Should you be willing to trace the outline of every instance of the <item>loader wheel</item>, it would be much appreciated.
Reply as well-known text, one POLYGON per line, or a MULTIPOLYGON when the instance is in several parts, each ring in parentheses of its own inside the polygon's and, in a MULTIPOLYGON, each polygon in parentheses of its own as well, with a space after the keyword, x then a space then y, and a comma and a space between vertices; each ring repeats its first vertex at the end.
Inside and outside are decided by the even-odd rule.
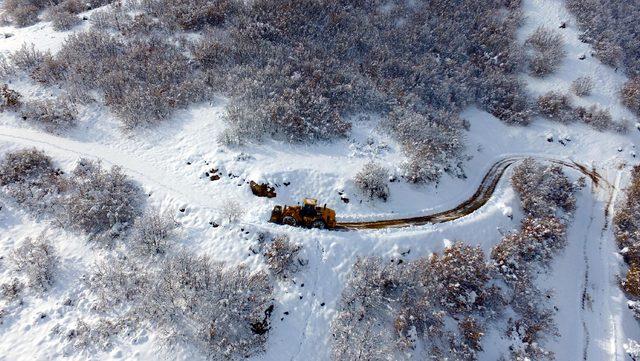
POLYGON ((325 229, 326 227, 326 225, 324 221, 320 220, 317 220, 312 223, 312 228, 321 229, 325 229))
POLYGON ((295 218, 291 216, 285 216, 284 218, 283 216, 282 222, 283 224, 293 226, 297 226, 297 222, 295 218))

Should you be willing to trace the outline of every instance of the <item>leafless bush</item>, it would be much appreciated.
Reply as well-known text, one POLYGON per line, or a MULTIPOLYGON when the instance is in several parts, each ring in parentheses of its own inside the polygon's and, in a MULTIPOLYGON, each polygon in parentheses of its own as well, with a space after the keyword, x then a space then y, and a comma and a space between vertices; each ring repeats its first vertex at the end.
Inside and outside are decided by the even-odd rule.
POLYGON ((204 257, 198 257, 184 253, 164 261, 154 278, 154 282, 143 304, 143 311, 147 318, 158 326, 162 333, 169 341, 186 342, 193 344, 208 354, 236 358, 248 357, 264 349, 269 327, 269 316, 273 308, 271 301, 272 288, 266 273, 252 273, 244 267, 224 268, 204 257))
POLYGON ((122 232, 131 226, 136 217, 142 215, 141 206, 144 198, 144 193, 139 186, 127 177, 118 166, 113 166, 110 170, 106 170, 96 161, 81 159, 73 171, 71 177, 71 190, 65 200, 65 211, 68 218, 66 221, 69 226, 86 232, 93 238, 107 242, 120 236, 122 232))
POLYGON ((75 349, 87 352, 96 352, 111 350, 115 337, 124 330, 127 325, 120 320, 113 320, 101 318, 94 322, 90 322, 83 319, 78 319, 75 325, 66 332, 65 339, 71 343, 75 349))
POLYGON ((47 2, 43 0, 7 0, 2 4, 2 8, 16 26, 21 27, 28 26, 34 24, 38 21, 38 17, 39 11, 47 5, 47 2))
POLYGON ((570 102, 567 96, 558 92, 550 91, 538 97, 537 101, 538 111, 542 114, 554 120, 564 122, 568 122, 572 120, 575 120, 573 116, 570 102))
POLYGON ((631 173, 631 181, 626 191, 626 198, 623 204, 619 207, 614 217, 614 233, 620 249, 627 249, 625 259, 627 263, 635 263, 640 264, 640 184, 640 167, 636 166, 631 173))
POLYGON ((35 240, 28 238, 22 242, 22 244, 15 249, 12 256, 13 261, 17 270, 24 273, 27 279, 29 287, 41 292, 45 291, 53 285, 56 271, 59 262, 57 254, 55 249, 45 237, 41 236, 35 240))
POLYGON ((123 41, 102 32, 89 31, 84 33, 76 34, 69 37, 58 54, 58 59, 64 59, 65 69, 65 76, 71 88, 78 92, 85 92, 96 89, 103 93, 105 102, 121 119, 125 128, 134 128, 154 123, 167 117, 175 108, 183 108, 188 104, 202 99, 204 88, 194 76, 190 61, 176 46, 157 37, 127 41, 123 41))
POLYGON ((527 214, 536 217, 548 217, 555 216, 559 210, 567 212, 572 212, 575 208, 575 187, 563 173, 561 166, 557 165, 551 165, 545 166, 538 163, 534 160, 529 158, 519 164, 515 169, 511 179, 512 184, 519 196, 522 207, 527 214))
POLYGON ((526 41, 526 44, 532 49, 532 53, 529 58, 529 68, 533 75, 542 77, 552 73, 557 69, 566 55, 564 48, 564 42, 562 36, 558 33, 550 29, 543 27, 539 27, 532 33, 526 41))
POLYGON ((2 55, 0 55, 0 80, 6 79, 12 76, 15 72, 15 70, 13 66, 9 61, 6 56, 2 55))
POLYGON ((586 96, 590 95, 594 87, 594 83, 591 77, 587 76, 583 76, 575 79, 572 83, 571 88, 574 94, 580 97, 586 96))
POLYGON ((389 189, 388 185, 389 179, 389 174, 387 170, 381 166, 375 163, 367 163, 356 175, 354 178, 354 182, 356 186, 363 194, 371 199, 381 199, 386 202, 389 196, 389 189))
POLYGON ((587 108, 583 107, 579 107, 575 108, 574 112, 577 118, 582 122, 586 124, 599 131, 603 131, 611 129, 614 125, 613 120, 609 111, 605 109, 602 109, 595 105, 593 105, 587 108))
POLYGON ((264 256, 270 270, 277 278, 286 279, 298 271, 306 263, 300 258, 299 253, 302 249, 301 245, 292 242, 285 236, 277 236, 267 246, 264 256))
POLYGON ((61 7, 56 6, 49 10, 48 18, 52 23, 53 28, 58 31, 64 31, 69 30, 81 23, 81 19, 73 13, 69 12, 61 7))
POLYGON ((640 117, 640 76, 628 80, 621 90, 621 96, 623 104, 627 107, 633 112, 640 117))
POLYGON ((171 28, 177 28, 185 30, 198 30, 208 26, 213 27, 222 25, 228 16, 233 14, 239 5, 236 2, 228 0, 180 0, 176 1, 166 0, 145 0, 142 5, 153 15, 159 17, 162 22, 167 26, 171 28))
POLYGON ((409 162, 404 165, 406 178, 412 182, 437 182, 443 173, 449 173, 459 175, 461 162, 463 158, 464 145, 462 132, 463 122, 457 115, 432 109, 432 113, 425 115, 402 109, 396 109, 390 114, 387 125, 401 143, 405 151, 409 156, 409 162))
POLYGON ((20 49, 17 50, 10 55, 9 58, 13 66, 19 70, 29 73, 41 64, 42 64, 47 56, 51 55, 36 49, 34 44, 27 45, 26 43, 23 43, 20 49))
POLYGON ((0 285, 0 299, 4 299, 10 302, 18 299, 23 290, 24 286, 22 282, 17 278, 13 278, 10 282, 4 283, 0 285))
POLYGON ((55 169, 52 160, 44 152, 33 149, 24 149, 13 152, 7 153, 0 162, 0 186, 3 186, 6 194, 30 210, 40 212, 42 211, 49 212, 53 211, 53 207, 57 204, 59 195, 66 187, 66 182, 60 175, 59 171, 55 169))
POLYGON ((496 262, 498 267, 503 274, 508 274, 507 279, 510 280, 517 276, 517 272, 529 268, 537 266, 547 266, 557 252, 565 247, 567 242, 566 226, 562 221, 555 217, 536 218, 528 217, 523 220, 519 231, 506 236, 501 241, 492 251, 492 257, 496 262))
POLYGON ((220 211, 222 219, 223 219, 230 223, 236 223, 240 221, 244 217, 245 211, 241 204, 239 202, 230 199, 224 202, 222 206, 220 211))
POLYGON ((377 258, 358 259, 354 265, 352 273, 343 291, 338 307, 338 313, 332 323, 333 342, 332 355, 335 360, 352 359, 385 359, 380 355, 392 355, 413 350, 419 340, 426 355, 452 359, 475 359, 480 348, 484 321, 494 316, 505 304, 490 300, 502 298, 500 290, 496 287, 487 285, 492 273, 492 265, 486 262, 482 250, 457 243, 444 250, 443 254, 402 263, 390 263, 377 258), (446 326, 457 326, 455 331, 446 326))
POLYGON ((114 256, 109 256, 106 259, 95 264, 90 275, 86 280, 86 283, 97 297, 97 301, 94 307, 99 310, 110 310, 122 305, 133 303, 141 302, 146 290, 148 288, 151 281, 149 273, 141 264, 130 258, 114 256))
POLYGON ((14 111, 20 108, 22 104, 20 100, 21 94, 16 91, 9 88, 5 83, 0 91, 0 112, 7 110, 14 111))
POLYGON ((627 72, 631 77, 640 76, 640 44, 637 40, 638 29, 635 21, 640 15, 640 11, 638 7, 625 0, 594 0, 588 1, 570 0, 566 2, 568 8, 576 17, 579 24, 584 32, 581 36, 581 40, 592 44, 596 52, 596 56, 606 64, 617 67, 621 65, 625 66, 627 72))
POLYGON ((160 254, 164 254, 171 245, 170 243, 175 234, 176 229, 179 225, 173 216, 167 212, 162 213, 158 210, 154 209, 148 209, 143 216, 135 220, 131 232, 131 242, 134 248, 144 254, 153 255, 160 254))
POLYGON ((39 100, 26 102, 23 107, 21 113, 21 118, 42 127, 49 132, 61 132, 76 125, 77 111, 73 105, 66 99, 59 98, 54 100, 47 100, 41 101, 39 100))

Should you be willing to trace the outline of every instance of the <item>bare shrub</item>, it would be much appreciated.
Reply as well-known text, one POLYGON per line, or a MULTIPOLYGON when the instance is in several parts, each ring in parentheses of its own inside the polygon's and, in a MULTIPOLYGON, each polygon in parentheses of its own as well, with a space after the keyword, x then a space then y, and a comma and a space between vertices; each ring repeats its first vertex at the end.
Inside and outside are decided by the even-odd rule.
POLYGON ((354 182, 356 186, 363 194, 371 199, 379 199, 386 201, 389 196, 389 189, 388 185, 389 181, 389 172, 381 166, 375 163, 366 163, 363 167, 356 175, 354 178, 354 182))
POLYGON ((143 312, 159 329, 164 338, 172 342, 185 342, 195 345, 209 355, 223 355, 230 358, 245 358, 264 350, 269 328, 269 316, 273 308, 271 298, 272 289, 267 273, 252 273, 244 266, 223 269, 222 265, 211 262, 208 258, 184 253, 166 260, 154 276, 154 281, 143 303, 143 312))
POLYGON ((590 95, 594 87, 594 83, 591 77, 587 76, 583 76, 575 79, 571 84, 571 88, 574 94, 580 97, 586 96, 590 95))
POLYGON ((409 161, 404 165, 405 176, 409 181, 419 183, 437 182, 444 173, 459 175, 461 162, 463 158, 463 153, 465 148, 461 131, 463 121, 457 115, 432 109, 432 113, 425 115, 403 109, 395 109, 390 115, 386 125, 401 143, 405 152, 409 157, 409 161))
POLYGON ((599 131, 604 131, 613 128, 614 124, 613 120, 609 111, 605 109, 602 109, 595 105, 593 105, 587 108, 583 107, 579 107, 575 108, 574 112, 576 117, 582 122, 599 131))
POLYGON ((145 198, 142 189, 125 175, 119 167, 114 166, 109 170, 104 169, 99 162, 82 158, 73 171, 71 177, 71 190, 65 200, 66 222, 70 227, 81 230, 87 233, 93 238, 107 243, 111 240, 120 236, 122 232, 131 226, 136 217, 140 216, 142 212, 141 207, 142 203, 145 198))
POLYGON ((640 117, 640 76, 628 80, 621 90, 621 95, 622 103, 627 107, 634 113, 640 117))
POLYGON ((558 92, 550 91, 538 97, 537 101, 538 111, 542 114, 556 121, 567 122, 574 120, 570 102, 567 96, 558 92))
POLYGON ((588 1, 574 0, 569 0, 566 7, 575 15, 581 28, 585 32, 579 37, 584 41, 590 43, 596 51, 596 56, 606 64, 617 67, 623 65, 631 77, 640 76, 640 44, 637 40, 638 29, 636 20, 640 15, 639 7, 625 0, 592 0, 588 1))
POLYGON ((14 251, 12 257, 13 262, 17 270, 25 274, 29 287, 41 292, 48 290, 54 284, 55 273, 59 262, 56 250, 43 235, 34 240, 30 238, 25 239, 14 251))
POLYGON ((20 108, 22 104, 20 99, 22 95, 16 91, 9 88, 7 84, 4 84, 0 90, 0 112, 7 110, 14 111, 20 108))
POLYGON ((24 284, 17 278, 13 278, 10 282, 4 283, 0 285, 0 299, 4 299, 10 302, 15 300, 19 298, 24 288, 24 284))
POLYGON ((529 58, 529 68, 533 75, 542 77, 552 73, 557 69, 566 55, 564 48, 564 42, 562 36, 558 33, 550 29, 543 27, 539 27, 532 33, 526 41, 526 44, 533 50, 529 58))
POLYGON ((86 283, 97 297, 97 301, 94 307, 99 310, 111 310, 117 307, 131 303, 141 302, 151 281, 149 273, 142 265, 134 260, 124 257, 110 256, 105 259, 95 264, 92 269, 90 276, 86 279, 86 283))
POLYGON ((198 80, 192 76, 193 70, 189 59, 173 44, 156 37, 123 41, 102 32, 89 31, 70 36, 57 55, 58 59, 64 60, 66 72, 65 77, 76 92, 85 92, 96 89, 103 93, 105 102, 121 119, 125 128, 134 128, 154 123, 168 117, 173 110, 184 107, 190 103, 202 99, 204 90, 198 80))
POLYGON ((230 199, 224 202, 220 211, 222 219, 223 219, 230 223, 236 223, 240 221, 244 217, 245 211, 241 204, 239 202, 230 199))
POLYGON ((27 209, 38 212, 52 212, 58 201, 59 194, 66 188, 66 183, 58 170, 54 168, 51 158, 41 151, 33 149, 24 149, 8 153, 4 157, 0 162, 0 185, 4 187, 5 193, 27 209))
POLYGON ((154 209, 150 209, 145 212, 143 216, 136 219, 131 230, 131 242, 133 247, 143 254, 151 255, 164 254, 171 245, 170 243, 175 234, 176 229, 179 225, 172 214, 154 209))
POLYGON ((27 45, 26 43, 23 43, 21 48, 12 53, 9 57, 9 59, 14 67, 15 67, 19 70, 26 72, 30 72, 41 64, 49 54, 36 49, 34 44, 27 45))
POLYGON ((39 0, 32 0, 28 1, 20 0, 5 0, 1 7, 17 27, 23 27, 35 24, 38 20, 38 13, 46 5, 45 1, 39 0))
POLYGON ((226 0, 182 0, 178 1, 164 0, 150 0, 142 2, 152 15, 158 16, 165 25, 171 28, 178 28, 184 30, 199 30, 208 26, 213 27, 222 25, 225 21, 226 17, 233 14, 238 4, 232 1, 226 0))
POLYGON ((282 279, 286 279, 297 272, 306 262, 300 258, 299 254, 302 249, 301 245, 292 242, 285 236, 277 236, 267 246, 266 252, 264 254, 265 259, 270 270, 275 276, 282 279))
POLYGON ((14 75, 15 71, 14 67, 13 66, 9 61, 6 56, 0 54, 0 80, 6 79, 14 75))
POLYGON ((503 306, 500 289, 487 284, 493 272, 492 265, 486 262, 482 250, 457 243, 445 249, 442 255, 421 258, 410 262, 390 263, 378 258, 357 258, 338 304, 338 313, 332 323, 332 357, 337 360, 352 359, 385 359, 383 355, 394 355, 400 352, 410 352, 416 348, 416 342, 420 342, 425 355, 446 359, 476 359, 483 335, 483 323, 497 314, 503 306))
POLYGON ((21 118, 42 127, 49 132, 61 132, 76 125, 77 111, 73 105, 67 100, 62 98, 52 100, 47 100, 41 101, 39 100, 26 102, 23 107, 21 113, 21 118))
POLYGON ((532 217, 527 217, 522 221, 521 228, 518 232, 505 236, 496 247, 492 250, 492 256, 501 272, 507 276, 508 280, 518 276, 518 272, 537 266, 547 266, 557 252, 565 247, 567 242, 567 237, 566 226, 562 221, 555 217, 536 218, 532 217))
POLYGON ((81 20, 78 16, 59 7, 54 7, 49 11, 48 18, 52 23, 53 28, 58 31, 64 31, 69 30, 81 23, 81 20))
POLYGON ((82 319, 78 319, 75 325, 67 331, 65 337, 75 349, 87 352, 93 352, 108 351, 112 348, 115 337, 126 329, 127 324, 121 320, 113 320, 101 318, 96 321, 92 322, 82 319))
POLYGON ((519 164, 515 169, 511 178, 511 182, 519 197, 522 207, 527 214, 534 217, 548 217, 555 216, 559 211, 572 212, 575 208, 575 191, 576 187, 572 184, 563 172, 561 166, 557 165, 549 165, 545 166, 538 163, 534 160, 529 158, 519 164))

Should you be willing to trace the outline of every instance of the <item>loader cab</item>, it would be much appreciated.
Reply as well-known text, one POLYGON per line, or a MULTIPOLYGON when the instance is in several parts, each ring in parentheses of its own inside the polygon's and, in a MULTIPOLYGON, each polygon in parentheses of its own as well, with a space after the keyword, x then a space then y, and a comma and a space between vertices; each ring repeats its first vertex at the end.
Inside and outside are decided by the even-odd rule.
POLYGON ((309 198, 305 198, 303 201, 303 205, 300 213, 302 217, 316 217, 317 215, 317 200, 315 199, 309 198))

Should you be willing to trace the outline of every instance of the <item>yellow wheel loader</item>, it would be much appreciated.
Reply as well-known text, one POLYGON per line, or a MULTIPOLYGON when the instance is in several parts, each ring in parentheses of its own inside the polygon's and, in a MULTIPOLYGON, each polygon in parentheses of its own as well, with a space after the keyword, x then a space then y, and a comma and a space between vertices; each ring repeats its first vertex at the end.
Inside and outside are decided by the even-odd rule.
POLYGON ((294 226, 323 229, 332 229, 336 227, 335 212, 333 209, 327 208, 326 204, 322 207, 318 207, 316 199, 308 198, 304 198, 302 206, 275 206, 271 215, 270 222, 294 226))

